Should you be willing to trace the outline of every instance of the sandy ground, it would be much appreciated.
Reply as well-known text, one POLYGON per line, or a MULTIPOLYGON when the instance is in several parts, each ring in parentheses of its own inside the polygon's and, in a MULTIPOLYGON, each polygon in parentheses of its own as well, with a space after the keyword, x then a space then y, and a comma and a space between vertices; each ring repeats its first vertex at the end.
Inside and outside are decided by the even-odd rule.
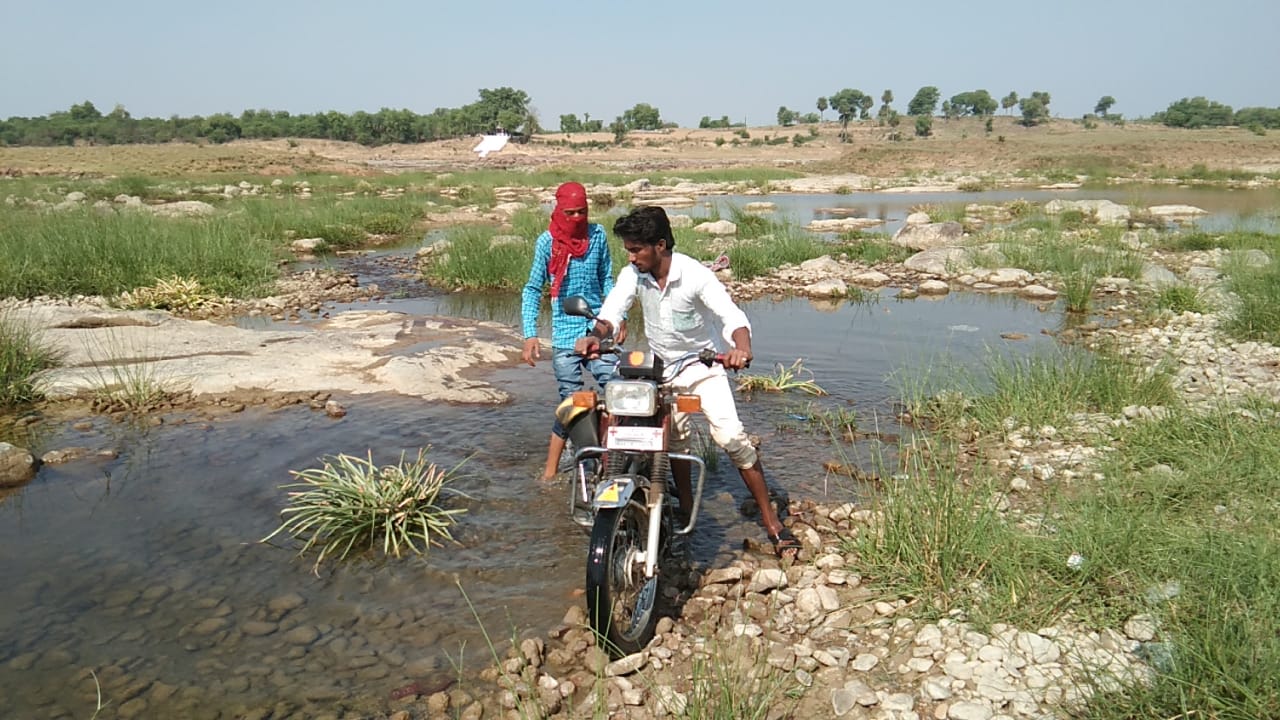
POLYGON ((514 144, 482 160, 471 151, 478 138, 368 148, 351 143, 315 140, 240 141, 218 146, 185 144, 60 148, 0 148, 0 177, 31 175, 182 175, 251 172, 267 176, 307 172, 366 174, 402 170, 448 171, 452 170, 569 167, 621 172, 744 167, 784 167, 807 173, 857 173, 879 178, 941 173, 984 174, 1111 168, 1122 174, 1147 175, 1183 171, 1199 164, 1210 170, 1243 170, 1263 173, 1280 172, 1280 132, 1259 136, 1241 128, 1183 130, 1148 124, 1106 125, 1090 130, 1072 121, 1060 120, 1034 128, 1023 128, 1009 116, 994 117, 993 133, 987 134, 980 119, 935 120, 933 138, 911 138, 911 128, 904 118, 902 142, 888 140, 888 130, 870 121, 849 126, 850 142, 840 142, 838 124, 830 122, 818 126, 818 136, 795 146, 791 137, 809 138, 809 126, 749 128, 747 140, 728 130, 677 129, 630 133, 624 143, 616 146, 610 133, 535 136, 528 144, 514 144), (787 142, 770 146, 768 141, 785 136, 787 142))

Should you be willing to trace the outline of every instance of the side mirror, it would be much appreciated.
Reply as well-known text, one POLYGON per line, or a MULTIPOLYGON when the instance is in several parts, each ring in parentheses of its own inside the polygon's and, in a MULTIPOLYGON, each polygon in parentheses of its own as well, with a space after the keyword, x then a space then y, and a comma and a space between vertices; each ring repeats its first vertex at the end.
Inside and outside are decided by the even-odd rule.
POLYGON ((584 297, 575 295, 563 298, 561 302, 562 311, 567 315, 583 317, 590 319, 595 319, 596 315, 591 309, 588 303, 584 297))

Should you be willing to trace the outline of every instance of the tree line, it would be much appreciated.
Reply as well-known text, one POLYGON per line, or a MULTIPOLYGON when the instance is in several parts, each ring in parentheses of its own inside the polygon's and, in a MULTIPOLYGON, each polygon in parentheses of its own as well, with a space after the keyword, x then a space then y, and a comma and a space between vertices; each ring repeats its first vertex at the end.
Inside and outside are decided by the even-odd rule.
POLYGON ((0 145, 71 145, 77 142, 99 144, 160 143, 176 140, 222 143, 238 139, 309 138, 348 141, 370 146, 394 143, 411 143, 470 136, 502 129, 512 133, 541 132, 527 92, 503 87, 479 90, 479 100, 458 108, 439 108, 428 114, 385 108, 373 113, 361 111, 349 114, 334 111, 295 115, 285 111, 245 110, 238 116, 222 113, 205 116, 158 118, 135 118, 120 104, 104 115, 89 101, 72 105, 69 110, 38 117, 12 117, 0 121, 0 145))
MULTIPOLYGON (((526 136, 543 131, 527 92, 507 87, 479 90, 479 100, 458 108, 439 108, 428 114, 384 108, 376 112, 292 114, 286 111, 245 110, 238 117, 227 113, 191 117, 135 118, 121 105, 104 115, 89 101, 73 105, 67 111, 36 117, 12 117, 0 121, 0 146, 97 144, 160 143, 176 140, 222 143, 238 139, 309 138, 346 141, 371 146, 394 143, 412 143, 471 136, 501 130, 526 136)), ((937 86, 922 86, 909 101, 904 115, 912 118, 916 136, 930 136, 934 118, 983 117, 990 119, 998 110, 1020 113, 1019 122, 1029 127, 1049 121, 1051 94, 1037 90, 1023 97, 1013 90, 997 101, 986 89, 959 92, 944 100, 937 86)), ((1191 128, 1239 125, 1260 133, 1280 127, 1280 108, 1250 107, 1238 109, 1201 97, 1179 99, 1151 118, 1168 126, 1191 128)), ((845 88, 816 100, 816 112, 802 113, 780 105, 776 119, 780 126, 823 122, 827 109, 834 111, 845 140, 850 122, 870 120, 876 98, 855 88, 845 88)), ((647 103, 638 103, 607 124, 587 113, 559 116, 560 133, 610 131, 619 143, 630 130, 656 130, 676 125, 662 120, 659 109, 647 103)), ((888 88, 881 93, 875 119, 897 139, 902 116, 892 105, 895 95, 888 88)), ((1110 113, 1116 98, 1105 94, 1083 119, 1088 128, 1098 120, 1123 123, 1123 116, 1110 113)), ((699 128, 737 128, 746 123, 733 123, 726 114, 717 120, 703 115, 699 128)))
POLYGON ((1249 128, 1256 132, 1280 128, 1280 108, 1248 107, 1233 111, 1231 106, 1209 100, 1201 96, 1191 98, 1184 98, 1170 104, 1166 110, 1155 114, 1152 119, 1168 126, 1190 128, 1237 126, 1249 128))

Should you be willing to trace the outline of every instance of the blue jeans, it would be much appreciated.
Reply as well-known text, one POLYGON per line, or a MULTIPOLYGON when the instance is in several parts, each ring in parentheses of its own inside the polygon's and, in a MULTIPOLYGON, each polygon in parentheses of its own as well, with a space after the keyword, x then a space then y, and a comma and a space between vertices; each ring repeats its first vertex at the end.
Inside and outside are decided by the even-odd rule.
MULTIPOLYGON (((554 375, 558 384, 559 396, 562 401, 567 398, 574 392, 584 389, 583 371, 584 366, 594 377, 598 385, 602 388, 616 374, 617 356, 587 360, 574 353, 572 349, 552 348, 552 363, 554 375)), ((562 438, 567 437, 567 432, 557 417, 552 430, 555 435, 562 438)))

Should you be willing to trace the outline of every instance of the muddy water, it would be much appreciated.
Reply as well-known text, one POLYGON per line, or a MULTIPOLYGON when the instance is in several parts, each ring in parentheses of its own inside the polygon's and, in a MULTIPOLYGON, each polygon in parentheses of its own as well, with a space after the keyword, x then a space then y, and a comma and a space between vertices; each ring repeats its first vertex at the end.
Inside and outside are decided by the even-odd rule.
MULTIPOLYGON (((532 479, 544 452, 554 388, 547 365, 492 370, 489 378, 514 396, 506 407, 462 407, 395 397, 342 397, 350 413, 339 421, 300 406, 235 414, 212 420, 172 414, 160 425, 134 427, 97 418, 87 430, 49 423, 26 441, 37 451, 73 446, 117 449, 119 458, 43 467, 34 483, 0 501, 0 689, 8 717, 89 717, 95 708, 94 670, 109 705, 97 716, 229 718, 270 707, 280 716, 311 716, 322 710, 370 715, 388 709, 392 692, 412 682, 437 688, 490 662, 481 628, 503 641, 518 633, 539 633, 559 622, 581 584, 586 535, 566 517, 566 489, 541 486, 532 479), (443 466, 467 460, 455 485, 469 497, 455 544, 433 550, 428 557, 327 563, 316 575, 288 542, 259 543, 279 522, 289 470, 314 466, 320 456, 342 452, 388 461, 425 445, 443 466)), ((892 446, 873 439, 836 447, 811 418, 834 407, 857 412, 860 427, 897 434, 892 411, 900 384, 889 376, 901 369, 971 365, 990 349, 1022 352, 1048 340, 1038 332, 1059 320, 1014 297, 961 294, 937 301, 897 301, 888 293, 870 304, 818 304, 805 300, 750 302, 759 366, 803 360, 829 397, 757 395, 740 403, 746 424, 761 436, 771 483, 790 497, 854 498, 857 488, 822 471, 823 459, 867 461, 878 454, 892 459, 892 446), (1001 332, 1025 333, 1027 341, 1003 341, 1001 332)), ((693 547, 695 565, 715 566, 763 531, 738 511, 747 495, 723 458, 708 480, 708 504, 693 547)), ((514 297, 446 295, 395 300, 378 306, 409 313, 459 315, 517 323, 514 297)))

